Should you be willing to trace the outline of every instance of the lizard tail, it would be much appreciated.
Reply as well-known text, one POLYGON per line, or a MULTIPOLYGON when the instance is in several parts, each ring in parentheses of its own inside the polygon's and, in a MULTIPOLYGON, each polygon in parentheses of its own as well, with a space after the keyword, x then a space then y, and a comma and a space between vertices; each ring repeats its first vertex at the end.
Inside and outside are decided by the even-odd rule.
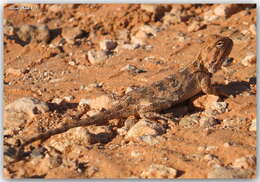
POLYGON ((74 120, 73 122, 66 124, 61 127, 51 130, 48 131, 44 133, 39 134, 27 140, 20 145, 16 154, 16 157, 14 157, 18 160, 22 158, 23 157, 23 153, 24 147, 38 140, 45 140, 54 135, 66 132, 67 131, 70 129, 77 127, 83 126, 98 125, 102 125, 106 124, 107 121, 116 118, 121 118, 127 116, 129 116, 129 113, 126 111, 124 106, 120 104, 109 110, 104 111, 99 113, 98 114, 88 118, 80 120, 74 120))

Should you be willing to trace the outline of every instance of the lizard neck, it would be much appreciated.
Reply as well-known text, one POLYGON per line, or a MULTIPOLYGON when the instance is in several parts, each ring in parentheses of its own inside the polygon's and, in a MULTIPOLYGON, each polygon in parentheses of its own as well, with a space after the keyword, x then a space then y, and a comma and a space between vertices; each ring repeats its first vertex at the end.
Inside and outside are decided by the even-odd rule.
POLYGON ((211 74, 205 66, 204 64, 205 60, 204 62, 203 57, 201 54, 201 52, 200 52, 195 60, 191 65, 191 70, 194 70, 194 74, 196 72, 203 72, 207 74, 211 77, 213 76, 212 73, 211 74))
POLYGON ((195 72, 204 72, 210 76, 211 77, 213 76, 212 73, 211 74, 205 65, 205 62, 207 62, 206 58, 207 59, 206 55, 203 55, 203 51, 201 49, 195 60, 192 64, 193 69, 198 71, 195 72))

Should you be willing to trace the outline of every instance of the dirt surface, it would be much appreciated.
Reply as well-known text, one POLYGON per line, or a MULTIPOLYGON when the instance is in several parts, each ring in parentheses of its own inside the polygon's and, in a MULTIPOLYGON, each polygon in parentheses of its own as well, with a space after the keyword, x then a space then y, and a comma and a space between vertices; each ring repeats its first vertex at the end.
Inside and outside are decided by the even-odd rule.
POLYGON ((9 178, 176 178, 182 179, 193 178, 209 178, 213 169, 219 166, 248 172, 243 178, 255 178, 256 130, 253 126, 256 118, 256 9, 254 5, 211 5, 173 4, 161 5, 93 4, 89 5, 7 4, 4 8, 4 98, 5 107, 22 97, 34 97, 46 103, 50 109, 43 113, 33 113, 31 118, 25 115, 14 115, 12 120, 5 112, 4 129, 4 177, 9 178), (138 122, 139 118, 120 118, 109 121, 109 125, 74 128, 64 133, 53 136, 44 141, 38 141, 25 148, 25 157, 17 162, 11 157, 20 142, 30 137, 57 127, 72 120, 86 105, 80 103, 91 100, 90 109, 82 118, 109 107, 115 96, 123 96, 130 88, 149 85, 177 71, 194 60, 199 51, 202 39, 209 34, 217 34, 230 37, 234 43, 233 49, 222 70, 218 71, 213 78, 214 83, 226 93, 228 97, 218 97, 218 103, 225 103, 224 111, 213 114, 217 123, 206 125, 199 119, 214 99, 209 96, 200 95, 162 114, 172 118, 172 123, 164 127, 165 131, 152 138, 140 136, 127 138, 133 124, 138 122), (201 101, 202 109, 195 108, 201 101), (125 127, 127 120, 131 127, 125 127), (23 25, 34 25, 28 28, 23 25), (103 40, 108 40, 107 45, 103 40))

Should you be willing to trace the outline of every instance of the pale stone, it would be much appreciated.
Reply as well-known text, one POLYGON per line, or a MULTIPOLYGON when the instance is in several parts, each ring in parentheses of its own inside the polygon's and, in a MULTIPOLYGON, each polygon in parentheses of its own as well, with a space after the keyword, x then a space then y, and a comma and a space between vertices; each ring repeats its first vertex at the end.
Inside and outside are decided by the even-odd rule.
POLYGON ((196 107, 204 109, 208 109, 212 107, 214 104, 214 103, 218 102, 220 98, 218 96, 212 95, 204 95, 202 96, 197 98, 193 101, 193 105, 196 107))
POLYGON ((5 107, 4 114, 4 127, 7 128, 18 128, 29 120, 33 119, 37 114, 44 113, 48 111, 49 111, 49 109, 48 105, 44 102, 32 97, 24 97, 19 99, 18 99, 12 103, 11 103, 5 107))
POLYGON ((20 69, 10 68, 9 67, 6 71, 6 74, 11 74, 16 76, 20 76, 22 73, 20 69))
POLYGON ((205 21, 209 21, 208 22, 216 20, 218 18, 217 14, 216 16, 212 10, 208 10, 210 11, 205 12, 203 17, 205 21))
POLYGON ((241 64, 245 66, 248 66, 256 63, 256 55, 254 54, 250 54, 252 55, 248 55, 243 59, 241 60, 241 64))
POLYGON ((108 58, 105 52, 103 51, 97 51, 92 50, 88 51, 88 59, 91 64, 98 64, 102 63, 108 58))
POLYGON ((254 169, 256 166, 256 157, 253 155, 249 156, 247 156, 239 158, 238 158, 234 161, 232 165, 234 168, 238 168, 249 169, 249 168, 254 169))
POLYGON ((252 174, 253 173, 247 170, 237 169, 236 169, 225 167, 219 166, 215 166, 208 174, 208 178, 213 179, 225 179, 242 178, 250 178, 252 174))
POLYGON ((257 118, 253 119, 249 129, 249 131, 256 131, 256 119, 257 118))
POLYGON ((188 32, 195 32, 201 29, 202 28, 202 24, 201 26, 200 22, 196 21, 193 21, 188 27, 188 29, 187 27, 188 32))
POLYGON ((62 36, 66 41, 67 42, 70 44, 74 44, 75 43, 75 39, 80 37, 83 33, 83 31, 78 27, 65 27, 63 28, 62 29, 62 34, 61 34, 62 36))
POLYGON ((88 104, 92 110, 93 109, 100 110, 104 108, 104 109, 108 109, 112 107, 114 104, 114 100, 108 95, 102 95, 100 96, 92 99, 88 99, 88 101, 85 100, 84 102, 88 104))
POLYGON ((256 26, 257 25, 253 24, 251 25, 250 25, 249 29, 253 35, 256 35, 256 26))
POLYGON ((215 15, 223 17, 228 17, 232 15, 233 14, 238 11, 239 7, 237 4, 222 4, 218 5, 217 7, 215 7, 214 11, 215 15))
POLYGON ((139 121, 130 129, 125 137, 126 139, 133 138, 139 138, 139 137, 148 135, 153 136, 157 136, 162 134, 166 131, 165 130, 162 126, 157 123, 144 119, 142 119, 139 121))
POLYGON ((116 42, 112 40, 106 40, 106 39, 100 42, 100 48, 105 51, 110 51, 116 48, 117 46, 117 42, 116 42))
POLYGON ((31 97, 24 97, 19 99, 18 99, 12 103, 6 106, 5 109, 8 112, 22 112, 27 114, 33 117, 34 116, 37 114, 41 113, 45 113, 45 112, 49 111, 49 107, 48 106, 45 102, 41 101, 38 99, 31 97))
POLYGON ((176 178, 177 174, 177 170, 173 168, 158 164, 153 164, 149 166, 148 169, 147 169, 141 173, 141 177, 144 178, 176 178))

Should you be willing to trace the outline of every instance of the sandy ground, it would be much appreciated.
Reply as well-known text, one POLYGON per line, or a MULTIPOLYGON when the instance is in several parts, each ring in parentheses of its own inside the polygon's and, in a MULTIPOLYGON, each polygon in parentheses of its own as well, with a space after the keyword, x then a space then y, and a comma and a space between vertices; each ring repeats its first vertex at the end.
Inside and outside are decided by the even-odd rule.
MULTIPOLYGON (((256 8, 251 5, 198 5, 185 4, 153 5, 102 4, 82 5, 52 5, 6 4, 4 10, 4 107, 23 97, 34 97, 48 104, 49 111, 28 117, 24 114, 14 114, 12 118, 5 113, 4 154, 4 177, 9 178, 155 178, 208 178, 217 166, 239 170, 244 178, 255 178, 256 138, 256 129, 252 126, 256 120, 256 8), (121 96, 131 88, 148 85, 173 73, 193 61, 199 51, 202 39, 209 34, 218 34, 230 37, 235 44, 229 58, 223 68, 215 74, 213 80, 228 96, 219 98, 219 102, 226 104, 224 110, 215 114, 216 124, 205 125, 196 117, 205 112, 205 108, 213 102, 209 96, 204 102, 205 96, 200 95, 165 112, 165 116, 175 118, 173 122, 165 127, 165 131, 150 138, 134 137, 127 140, 126 135, 131 130, 124 128, 127 120, 122 118, 111 120, 106 126, 93 126, 76 128, 64 133, 53 136, 46 140, 35 142, 26 148, 27 155, 21 161, 14 161, 11 153, 19 145, 19 141, 60 126, 65 122, 69 122, 80 110, 79 104, 86 99, 97 102, 97 108, 92 104, 88 116, 109 106, 112 101, 112 95, 121 96), (194 109, 197 102, 202 102, 202 109, 194 109), (91 57, 90 50, 94 54, 100 54, 100 57, 91 57), (161 164, 162 168, 157 168, 153 166, 161 164), (109 43, 104 45, 105 39, 109 43)), ((138 122, 139 118, 132 118, 134 123, 138 122)), ((87 117, 86 113, 82 118, 87 117)))

